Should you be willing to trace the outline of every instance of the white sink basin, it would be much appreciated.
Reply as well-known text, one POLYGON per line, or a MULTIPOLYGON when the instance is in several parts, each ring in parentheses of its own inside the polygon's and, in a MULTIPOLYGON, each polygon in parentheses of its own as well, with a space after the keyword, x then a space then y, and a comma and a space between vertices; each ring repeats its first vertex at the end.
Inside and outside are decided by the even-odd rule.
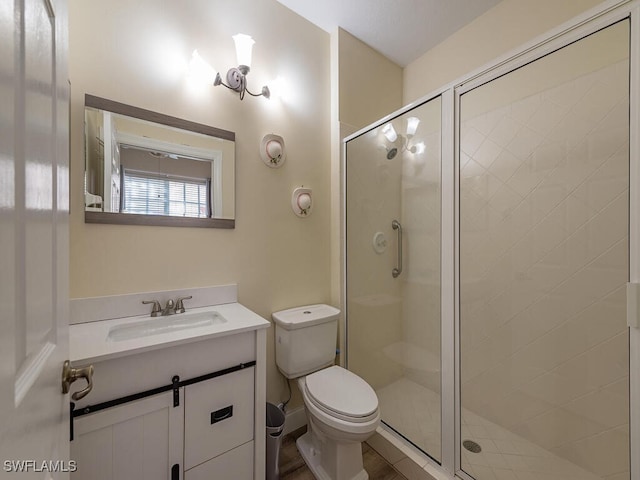
POLYGON ((205 312, 185 313, 172 315, 164 317, 157 317, 146 320, 129 322, 111 327, 108 332, 107 341, 121 341, 162 334, 170 333, 188 329, 204 327, 225 323, 228 321, 216 311, 207 311, 205 312))

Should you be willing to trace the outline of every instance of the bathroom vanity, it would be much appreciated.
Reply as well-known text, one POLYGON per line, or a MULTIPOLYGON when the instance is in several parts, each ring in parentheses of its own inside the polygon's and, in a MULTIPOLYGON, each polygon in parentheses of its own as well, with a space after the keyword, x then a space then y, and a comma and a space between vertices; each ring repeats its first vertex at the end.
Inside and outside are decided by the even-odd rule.
POLYGON ((71 417, 71 458, 76 461, 78 470, 70 478, 83 480, 112 479, 144 479, 195 480, 215 478, 263 479, 265 454, 265 337, 269 322, 235 302, 189 309, 186 313, 154 318, 147 315, 70 325, 71 362, 76 366, 92 363, 94 370, 92 391, 73 405, 71 417))

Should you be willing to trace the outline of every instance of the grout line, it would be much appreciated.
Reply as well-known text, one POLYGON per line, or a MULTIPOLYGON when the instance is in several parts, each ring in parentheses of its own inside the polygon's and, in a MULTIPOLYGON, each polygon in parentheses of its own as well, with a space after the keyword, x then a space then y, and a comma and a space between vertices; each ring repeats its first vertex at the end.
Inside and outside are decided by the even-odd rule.
MULTIPOLYGON (((606 249, 591 259, 559 283, 553 287, 552 291, 541 294, 525 307, 499 326, 488 332, 483 332, 490 338, 476 345, 480 346, 490 339, 491 334, 495 334, 498 330, 529 309, 544 299, 548 297, 558 288, 566 284, 573 278, 591 265, 604 255, 608 253, 622 241, 628 239, 628 236, 616 241, 606 249)), ((564 244, 573 237, 577 235, 579 230, 590 223, 607 208, 620 198, 628 193, 628 188, 625 191, 618 195, 595 215, 581 226, 572 234, 546 253, 542 258, 530 266, 524 273, 529 273, 533 267, 540 264, 545 259, 546 255, 556 248, 564 244)), ((505 288, 491 298, 479 308, 475 310, 478 311, 487 306, 495 299, 509 291, 505 288)), ((469 320, 475 320, 478 316, 474 316, 469 320)), ((575 317, 575 315, 565 321, 564 323, 570 319, 575 317)), ((612 292, 608 292, 605 296, 610 294, 612 292)), ((498 258, 503 258, 506 254, 498 258)), ((579 313, 585 310, 583 308, 579 313)), ((593 302, 590 306, 597 302, 593 302)))
MULTIPOLYGON (((517 351, 513 352, 508 356, 493 365, 496 366, 511 358, 522 350, 557 330, 570 321, 576 318, 587 310, 595 305, 626 284, 621 284, 608 291, 578 311, 574 314, 541 335, 520 347, 517 351)), ((573 277, 598 260, 601 256, 606 254, 626 240, 626 238, 616 242, 599 256, 595 258, 558 285, 557 287, 567 284, 573 277)), ((533 307, 533 305, 539 303, 552 294, 548 293, 537 299, 519 313, 523 313, 533 307)), ((613 337, 609 338, 597 343, 584 352, 586 352, 592 349, 613 337)), ((494 333, 499 328, 508 324, 516 317, 514 316, 491 333, 494 333)), ((567 361, 558 364, 558 366, 563 365, 567 361)))

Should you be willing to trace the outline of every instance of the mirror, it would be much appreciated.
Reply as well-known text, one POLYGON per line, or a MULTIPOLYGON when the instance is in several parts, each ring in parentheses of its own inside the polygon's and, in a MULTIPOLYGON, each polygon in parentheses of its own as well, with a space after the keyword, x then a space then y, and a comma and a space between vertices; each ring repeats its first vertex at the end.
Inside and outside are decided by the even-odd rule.
POLYGON ((235 228, 235 133, 138 108, 87 94, 85 98, 85 223, 98 223, 225 228, 235 228))

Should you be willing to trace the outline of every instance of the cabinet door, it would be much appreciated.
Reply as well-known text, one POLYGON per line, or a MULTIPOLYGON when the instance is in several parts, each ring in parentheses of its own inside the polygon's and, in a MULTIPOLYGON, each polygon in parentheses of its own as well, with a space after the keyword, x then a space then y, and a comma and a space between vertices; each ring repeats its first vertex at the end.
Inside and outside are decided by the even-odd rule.
POLYGON ((254 476, 253 460, 254 442, 251 441, 185 472, 185 480, 252 480, 254 476))
POLYGON ((71 459, 77 461, 77 471, 71 474, 71 480, 153 480, 164 479, 171 480, 171 467, 175 464, 182 466, 183 442, 183 405, 173 408, 173 391, 161 394, 77 418, 74 423, 74 440, 71 444, 71 459))
POLYGON ((253 439, 254 423, 254 382, 255 368, 252 367, 185 387, 185 471, 253 439))

